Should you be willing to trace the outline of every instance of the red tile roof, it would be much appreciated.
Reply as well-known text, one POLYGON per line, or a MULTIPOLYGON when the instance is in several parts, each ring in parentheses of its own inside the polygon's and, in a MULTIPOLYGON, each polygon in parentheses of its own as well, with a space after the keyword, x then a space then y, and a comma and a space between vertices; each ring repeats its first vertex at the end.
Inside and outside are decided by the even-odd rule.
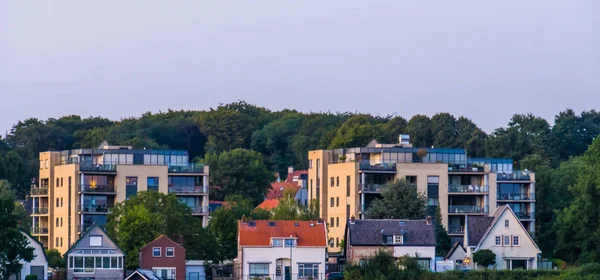
POLYGON ((292 236, 297 238, 297 246, 327 247, 326 233, 326 229, 324 223, 318 223, 315 221, 271 221, 275 223, 275 226, 269 226, 269 221, 265 220, 255 220, 246 222, 238 221, 239 243, 240 246, 269 246, 271 238, 283 238, 292 236), (255 222, 254 226, 250 226, 250 222, 255 222), (297 222, 298 226, 294 226, 297 222))
POLYGON ((277 199, 267 199, 257 206, 257 208, 260 208, 266 210, 271 210, 279 205, 279 200, 277 199))
POLYGON ((267 195, 266 194, 267 199, 277 199, 282 198, 285 191, 287 190, 291 191, 294 197, 300 188, 300 186, 295 182, 276 182, 271 184, 272 188, 267 195))
POLYGON ((288 174, 286 178, 285 182, 294 182, 293 179, 295 177, 300 178, 300 175, 304 174, 308 175, 308 171, 306 170, 297 170, 293 172, 288 174))

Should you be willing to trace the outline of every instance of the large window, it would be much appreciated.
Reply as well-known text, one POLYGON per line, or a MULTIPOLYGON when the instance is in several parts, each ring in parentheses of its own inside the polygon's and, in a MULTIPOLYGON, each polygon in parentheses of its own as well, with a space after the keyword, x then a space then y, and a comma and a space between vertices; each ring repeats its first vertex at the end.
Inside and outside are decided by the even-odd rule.
POLYGON ((179 198, 180 202, 186 205, 191 208, 195 208, 195 207, 199 206, 198 198, 193 196, 181 196, 177 198, 179 198))
POLYGON ((132 196, 137 194, 137 177, 126 177, 126 199, 127 199, 132 196))
POLYGON ((269 264, 267 263, 252 263, 250 264, 249 265, 249 274, 250 278, 259 277, 267 277, 269 274, 269 264))
POLYGON ((430 270, 430 259, 417 259, 418 264, 422 269, 426 270, 430 270))
POLYGON ((186 176, 173 176, 168 178, 168 185, 171 187, 186 187, 203 186, 202 177, 198 176, 194 177, 186 176))
POLYGON ((154 191, 158 192, 159 188, 159 178, 157 177, 148 177, 147 180, 147 190, 150 191, 154 191))
POLYGON ((351 180, 350 176, 347 176, 346 181, 346 193, 347 197, 350 197, 351 193, 351 180))
POLYGON ((94 273, 95 269, 122 269, 122 257, 118 257, 82 256, 77 256, 75 257, 69 257, 69 268, 73 269, 75 273, 94 273))
POLYGON ((319 279, 319 274, 318 267, 319 269, 319 264, 315 263, 302 263, 298 264, 298 278, 308 278, 319 279))
POLYGON ((283 240, 281 239, 273 239, 272 241, 273 247, 282 247, 283 245, 283 240))

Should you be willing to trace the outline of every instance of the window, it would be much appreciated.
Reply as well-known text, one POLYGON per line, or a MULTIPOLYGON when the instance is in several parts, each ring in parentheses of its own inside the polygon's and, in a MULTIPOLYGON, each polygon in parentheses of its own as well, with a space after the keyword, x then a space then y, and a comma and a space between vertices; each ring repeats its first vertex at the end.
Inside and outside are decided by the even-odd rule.
POLYGON ((403 236, 401 235, 394 235, 394 244, 403 244, 403 236))
POLYGON ((102 245, 102 236, 90 236, 90 247, 101 247, 102 245))
POLYGON ((56 207, 59 207, 59 199, 57 196, 56 201, 56 207))
POLYGON ((137 194, 137 177, 126 177, 126 199, 127 199, 132 196, 137 194))
POLYGON ((509 219, 505 220, 505 228, 509 228, 509 220, 507 220, 509 219))
POLYGON ((107 269, 111 268, 110 267, 110 257, 103 257, 102 259, 103 264, 102 268, 107 269))
POLYGON ((336 217, 336 227, 339 227, 339 217, 336 217))
POLYGON ((513 236, 513 246, 519 246, 519 236, 513 236))
POLYGON ((313 159, 309 160, 309 169, 312 169, 313 167, 313 160, 311 160, 313 159))
POLYGON ((417 261, 419 266, 424 270, 430 270, 430 259, 418 259, 417 261))
POLYGON ((65 206, 64 205, 63 197, 61 197, 60 200, 61 207, 65 206))
POLYGON ((153 272, 162 279, 176 279, 176 269, 174 268, 153 268, 153 272))
POLYGON ((350 219, 350 205, 347 205, 346 208, 346 220, 350 219))
POLYGON ((283 240, 281 239, 273 239, 272 242, 273 245, 271 246, 276 247, 282 247, 283 245, 283 240))
POLYGON ((408 184, 415 185, 417 184, 417 176, 406 176, 406 180, 408 184))
POLYGON ((47 170, 49 166, 48 162, 48 159, 46 159, 45 162, 45 167, 47 170))
POLYGON ((334 187, 334 182, 335 178, 333 177, 331 177, 330 180, 330 187, 334 187))
POLYGON ((60 186, 63 187, 64 185, 63 184, 64 182, 62 176, 60 179, 60 186))
POLYGON ((502 245, 506 246, 510 246, 510 236, 504 236, 504 244, 502 245))
POLYGON ((56 227, 59 227, 60 226, 59 219, 60 218, 56 218, 56 227))
POLYGON ((437 198, 428 198, 428 206, 438 206, 439 204, 439 199, 437 198))
POLYGON ((160 257, 161 255, 161 248, 159 247, 153 247, 152 250, 153 257, 160 257))
POLYGON ((336 207, 339 207, 339 197, 337 197, 336 200, 336 207))
POLYGON ((339 180, 340 182, 339 177, 340 176, 336 177, 336 186, 339 186, 339 180))
POLYGON ((339 238, 340 237, 336 237, 336 244, 335 242, 336 246, 336 247, 340 245, 339 238))
POLYGON ((318 270, 319 264, 313 263, 302 263, 298 264, 298 278, 309 278, 318 279, 319 275, 319 271, 318 270))
POLYGON ((267 263, 250 263, 249 266, 249 273, 250 278, 259 277, 265 277, 269 275, 269 264, 267 263))
POLYGON ((94 271, 95 262, 94 257, 84 257, 84 271, 87 272, 93 273, 94 271))
POLYGON ((501 243, 502 239, 501 241, 501 236, 495 236, 495 246, 499 246, 503 245, 501 243))
POLYGON ((330 207, 333 207, 335 205, 334 200, 334 199, 332 196, 330 199, 330 207))
POLYGON ((60 238, 56 237, 55 246, 59 247, 57 246, 59 246, 59 239, 60 238))
POLYGON ((102 258, 100 257, 96 257, 95 260, 95 268, 102 268, 102 258))
POLYGON ((60 183, 59 178, 56 178, 56 183, 55 187, 58 187, 56 188, 60 187, 59 181, 60 183))
POLYGON ((347 197, 349 197, 351 192, 351 189, 350 176, 347 176, 346 181, 346 193, 347 197))
POLYGON ((148 177, 147 180, 147 190, 150 191, 154 191, 158 192, 159 188, 159 178, 157 177, 148 177))
POLYGON ((334 222, 334 218, 332 216, 330 219, 330 227, 334 227, 335 226, 334 222))
POLYGON ((72 178, 70 175, 68 178, 68 187, 70 188, 72 185, 72 178))
POLYGON ((165 256, 168 257, 174 257, 174 247, 166 247, 165 256))
POLYGON ((332 248, 334 247, 334 240, 335 239, 331 238, 329 240, 329 247, 332 248))
POLYGON ((294 239, 285 239, 285 247, 294 247, 294 239))
POLYGON ((393 244, 393 240, 394 242, 393 237, 395 236, 387 235, 383 238, 385 238, 385 244, 393 244))

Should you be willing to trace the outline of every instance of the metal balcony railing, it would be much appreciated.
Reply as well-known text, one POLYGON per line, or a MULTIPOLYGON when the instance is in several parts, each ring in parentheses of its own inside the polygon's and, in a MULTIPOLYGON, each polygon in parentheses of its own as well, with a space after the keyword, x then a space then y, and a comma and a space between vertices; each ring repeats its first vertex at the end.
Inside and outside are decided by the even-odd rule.
POLYGON ((448 229, 448 233, 451 234, 464 234, 464 226, 450 226, 448 229))
POLYGON ((35 207, 37 208, 32 208, 32 214, 48 214, 48 208, 46 207, 35 207))
POLYGON ((190 164, 182 165, 172 165, 168 167, 168 172, 171 173, 204 173, 204 164, 194 163, 188 163, 190 164))
POLYGON ((86 171, 103 172, 116 172, 117 163, 105 162, 100 163, 86 162, 80 162, 79 164, 81 172, 82 171, 86 171))
POLYGON ((535 212, 531 211, 533 212, 517 212, 515 213, 517 217, 517 218, 522 219, 535 219, 535 212))
POLYGON ((114 185, 80 185, 80 188, 81 192, 88 193, 116 193, 114 185))
POLYGON ((208 187, 206 186, 170 186, 168 187, 168 191, 169 193, 182 194, 198 194, 207 193, 208 191, 208 187))
POLYGON ((34 234, 48 234, 48 228, 46 227, 32 227, 31 229, 31 233, 34 234))
POLYGON ((387 185, 385 184, 361 184, 361 190, 364 192, 374 192, 378 193, 382 191, 382 189, 387 185))
POLYGON ((449 193, 488 193, 490 188, 486 185, 449 185, 448 190, 449 193))
POLYGON ((30 194, 33 195, 48 195, 48 188, 46 187, 41 187, 37 188, 31 188, 31 190, 30 194))
POLYGON ((396 171, 396 162, 386 162, 378 161, 362 160, 359 162, 359 166, 360 170, 385 171, 396 171))
POLYGON ((455 213, 488 213, 488 206, 484 206, 464 205, 450 205, 449 208, 449 212, 450 214, 455 213))
POLYGON ((497 173, 497 181, 529 181, 531 180, 530 173, 529 171, 512 171, 514 172, 502 173, 497 173))
POLYGON ((192 211, 192 214, 209 214, 210 210, 208 206, 196 206, 194 207, 190 207, 192 211))
POLYGON ((497 200, 505 200, 509 201, 518 200, 535 200, 535 195, 532 193, 498 193, 497 196, 497 200))

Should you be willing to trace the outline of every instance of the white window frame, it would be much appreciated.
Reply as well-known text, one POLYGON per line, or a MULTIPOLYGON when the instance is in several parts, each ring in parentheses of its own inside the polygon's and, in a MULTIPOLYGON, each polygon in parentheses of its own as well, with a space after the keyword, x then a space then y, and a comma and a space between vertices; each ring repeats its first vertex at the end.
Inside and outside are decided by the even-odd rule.
POLYGON ((283 247, 284 243, 283 239, 279 239, 275 238, 277 239, 272 239, 272 247, 283 247), (275 243, 277 242, 278 244, 275 243))
POLYGON ((319 277, 319 264, 317 263, 299 263, 298 266, 298 279, 309 279, 307 278, 318 279, 319 277), (308 271, 310 271, 311 276, 306 273, 304 273, 308 271))
POLYGON ((162 248, 160 247, 152 247, 152 256, 155 257, 161 257, 162 253, 162 248), (158 249, 158 255, 155 254, 155 249, 158 249))
POLYGON ((518 235, 513 235, 511 239, 512 239, 512 246, 520 246, 520 239, 518 235))
POLYGON ((248 270, 248 274, 252 279, 256 277, 267 277, 269 276, 270 268, 270 264, 268 263, 249 263, 248 270), (252 271, 252 266, 254 266, 255 265, 266 265, 266 274, 256 274, 258 273, 253 274, 252 271))
POLYGON ((152 271, 160 277, 162 277, 162 274, 158 273, 157 269, 158 270, 167 270, 167 274, 170 274, 168 273, 173 272, 170 279, 176 279, 177 272, 175 267, 152 267, 152 271))
POLYGON ((396 244, 403 244, 403 235, 394 235, 394 238, 393 243, 396 244))
POLYGON ((502 236, 495 236, 495 246, 502 246, 502 236))
POLYGON ((505 222, 505 228, 509 228, 509 225, 510 223, 508 219, 506 219, 505 222))
POLYGON ((89 240, 90 247, 102 247, 103 245, 103 240, 102 236, 98 235, 90 235, 89 240), (99 245, 98 243, 93 243, 93 241, 91 240, 99 241, 99 245))
POLYGON ((503 246, 510 246, 511 244, 511 237, 510 235, 506 235, 504 236, 503 237, 503 246))
POLYGON ((175 257, 175 251, 174 247, 166 247, 165 250, 165 257, 175 257), (169 254, 169 250, 171 250, 172 254, 170 256, 169 254))

